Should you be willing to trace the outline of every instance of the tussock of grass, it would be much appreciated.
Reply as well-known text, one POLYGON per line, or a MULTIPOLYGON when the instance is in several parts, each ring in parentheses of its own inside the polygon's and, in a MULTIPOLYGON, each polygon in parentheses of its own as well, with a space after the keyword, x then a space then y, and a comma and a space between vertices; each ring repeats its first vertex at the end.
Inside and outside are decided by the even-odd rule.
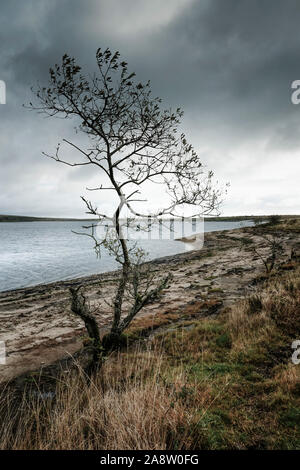
POLYGON ((160 380, 160 372, 163 359, 157 354, 137 351, 131 355, 119 354, 105 365, 102 372, 92 383, 88 383, 86 376, 80 367, 57 384, 55 401, 40 398, 24 396, 17 410, 13 405, 13 400, 2 399, 2 416, 4 412, 1 428, 1 449, 134 449, 164 449, 172 443, 172 438, 182 421, 184 410, 179 401, 172 401, 174 395, 160 380))
MULTIPOLYGON (((41 399, 26 394, 15 408, 13 398, 8 395, 2 396, 0 428, 0 449, 254 449, 300 449, 300 365, 296 366, 291 361, 293 340, 300 339, 300 269, 296 268, 271 277, 255 294, 228 308, 215 318, 195 319, 191 329, 186 329, 184 324, 171 331, 158 334, 148 346, 149 350, 140 346, 111 356, 89 387, 81 368, 67 374, 58 382, 55 400, 41 399)), ((132 327, 132 334, 149 327, 149 320, 140 318, 132 327)), ((157 326, 176 320, 170 315, 157 316, 157 326)))

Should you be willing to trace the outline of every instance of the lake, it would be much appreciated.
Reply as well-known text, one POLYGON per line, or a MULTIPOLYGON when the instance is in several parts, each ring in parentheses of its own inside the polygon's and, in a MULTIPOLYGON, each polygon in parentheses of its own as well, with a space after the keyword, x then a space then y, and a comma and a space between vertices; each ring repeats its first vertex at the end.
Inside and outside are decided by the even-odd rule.
MULTIPOLYGON (((87 237, 76 235, 71 231, 82 231, 82 222, 74 221, 62 221, 60 222, 34 222, 0 223, 0 291, 8 290, 61 280, 66 280, 116 269, 118 265, 104 249, 101 258, 97 258, 93 248, 93 241, 87 237)), ((146 239, 139 242, 142 247, 149 253, 149 259, 180 253, 186 251, 186 245, 180 241, 164 239, 150 240, 146 239)), ((207 221, 204 225, 204 232, 230 229, 253 225, 252 221, 247 220, 242 222, 217 222, 207 221)))

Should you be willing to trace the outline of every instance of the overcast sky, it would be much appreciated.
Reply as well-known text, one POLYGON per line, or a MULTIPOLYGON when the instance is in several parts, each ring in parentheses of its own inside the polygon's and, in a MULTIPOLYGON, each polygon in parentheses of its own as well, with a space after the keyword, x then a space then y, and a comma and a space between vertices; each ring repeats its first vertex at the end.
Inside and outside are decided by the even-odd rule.
POLYGON ((300 0, 12 0, 1 3, 0 32, 1 47, 0 58, 0 79, 7 83, 7 103, 0 106, 0 214, 79 217, 86 216, 79 196, 85 194, 85 187, 97 181, 97 175, 82 168, 73 169, 59 164, 42 156, 42 150, 51 153, 62 138, 71 135, 70 123, 62 120, 48 119, 21 107, 32 99, 30 87, 38 82, 47 84, 49 67, 60 61, 64 53, 74 56, 87 71, 94 67, 97 47, 118 50, 141 82, 150 79, 154 95, 162 97, 164 106, 182 107, 185 112, 183 123, 184 131, 206 165, 213 170, 220 183, 230 182, 230 187, 222 208, 223 215, 289 213, 299 214, 300 132, 300 106, 291 104, 291 83, 300 77, 300 0))

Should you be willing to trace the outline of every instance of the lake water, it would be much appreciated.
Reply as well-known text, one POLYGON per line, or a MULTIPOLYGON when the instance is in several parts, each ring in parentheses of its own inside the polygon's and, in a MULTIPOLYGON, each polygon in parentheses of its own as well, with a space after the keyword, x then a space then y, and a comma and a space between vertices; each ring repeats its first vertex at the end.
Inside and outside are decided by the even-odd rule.
MULTIPOLYGON (((0 223, 0 291, 8 290, 61 280, 71 279, 116 269, 117 265, 113 258, 104 250, 100 259, 95 256, 92 240, 87 237, 76 235, 72 231, 82 231, 82 222, 75 222, 34 222, 0 223)), ((186 248, 184 243, 173 240, 150 240, 146 239, 139 242, 142 247, 148 252, 150 259, 184 252, 186 248)), ((235 222, 215 222, 209 221, 204 224, 204 232, 230 229, 253 225, 253 221, 235 222)))

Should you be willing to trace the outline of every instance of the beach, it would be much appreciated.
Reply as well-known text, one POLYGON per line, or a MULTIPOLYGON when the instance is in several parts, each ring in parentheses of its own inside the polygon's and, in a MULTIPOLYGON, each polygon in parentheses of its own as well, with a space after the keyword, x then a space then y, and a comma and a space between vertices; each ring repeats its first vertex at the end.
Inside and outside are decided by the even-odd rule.
MULTIPOLYGON (((264 267, 260 258, 254 255, 249 247, 255 243, 264 257, 268 254, 267 244, 262 240, 255 227, 245 227, 238 229, 206 233, 203 250, 195 250, 154 260, 150 263, 157 277, 162 277, 168 272, 173 273, 173 280, 169 288, 165 290, 160 300, 146 307, 134 322, 142 326, 144 322, 149 333, 178 321, 182 318, 198 318, 215 315, 240 298, 256 291, 258 278, 264 274, 264 267)), ((83 284, 103 335, 111 323, 111 310, 105 301, 112 298, 119 272, 115 271, 72 280, 56 282, 0 293, 0 340, 4 341, 6 346, 6 365, 0 365, 0 381, 5 382, 25 373, 39 369, 76 353, 83 347, 86 337, 86 332, 82 321, 71 313, 70 306, 69 287, 83 284)), ((282 230, 275 234, 283 249, 280 258, 281 262, 286 262, 290 259, 291 250, 298 238, 298 232, 282 230)))

